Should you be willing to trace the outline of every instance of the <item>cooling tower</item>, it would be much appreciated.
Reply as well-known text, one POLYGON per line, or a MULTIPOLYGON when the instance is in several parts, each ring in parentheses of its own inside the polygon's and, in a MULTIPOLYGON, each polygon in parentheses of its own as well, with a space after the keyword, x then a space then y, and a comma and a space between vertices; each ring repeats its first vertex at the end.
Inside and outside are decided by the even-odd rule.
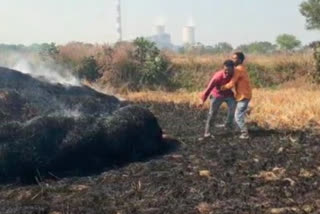
POLYGON ((154 31, 155 35, 161 35, 165 33, 165 26, 163 25, 156 25, 154 28, 155 33, 154 31))
POLYGON ((185 26, 183 29, 183 35, 182 33, 183 37, 182 35, 183 38, 182 39, 184 44, 193 44, 191 45, 195 44, 195 27, 193 26, 185 26))

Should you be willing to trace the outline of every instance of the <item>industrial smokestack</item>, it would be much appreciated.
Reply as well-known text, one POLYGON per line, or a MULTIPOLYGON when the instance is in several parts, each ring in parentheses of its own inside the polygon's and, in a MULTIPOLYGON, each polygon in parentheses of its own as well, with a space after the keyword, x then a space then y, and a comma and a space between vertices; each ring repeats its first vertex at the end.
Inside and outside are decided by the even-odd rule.
POLYGON ((184 44, 191 44, 191 45, 195 44, 195 27, 193 26, 185 26, 183 29, 182 36, 183 38, 182 39, 184 44))
POLYGON ((121 16, 121 0, 116 0, 116 8, 117 12, 116 23, 116 28, 118 36, 118 41, 122 41, 122 23, 121 19, 122 21, 121 16))

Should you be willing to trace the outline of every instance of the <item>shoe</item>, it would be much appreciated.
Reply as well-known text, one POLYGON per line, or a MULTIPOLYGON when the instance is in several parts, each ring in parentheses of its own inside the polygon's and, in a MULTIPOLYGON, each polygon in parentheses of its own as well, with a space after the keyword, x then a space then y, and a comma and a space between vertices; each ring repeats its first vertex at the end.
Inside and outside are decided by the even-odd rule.
POLYGON ((204 136, 198 139, 199 141, 203 141, 207 139, 214 139, 215 137, 209 133, 208 134, 204 134, 204 136))
POLYGON ((218 124, 214 127, 219 128, 220 128, 227 134, 232 134, 232 135, 236 133, 235 127, 232 125, 222 124, 218 124))
POLYGON ((215 127, 218 128, 226 128, 226 124, 216 124, 215 127))
POLYGON ((239 137, 239 139, 244 140, 246 140, 250 138, 249 134, 247 133, 249 132, 245 132, 241 133, 241 135, 239 137))

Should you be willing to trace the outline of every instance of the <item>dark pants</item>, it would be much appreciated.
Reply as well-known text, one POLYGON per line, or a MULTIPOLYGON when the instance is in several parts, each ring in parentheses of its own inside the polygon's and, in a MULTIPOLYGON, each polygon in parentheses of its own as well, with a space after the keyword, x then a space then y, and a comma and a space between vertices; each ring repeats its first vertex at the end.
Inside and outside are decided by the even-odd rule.
POLYGON ((218 111, 220 107, 223 102, 226 102, 228 106, 228 112, 226 124, 227 127, 232 127, 233 125, 234 117, 235 113, 236 103, 235 99, 233 97, 223 98, 216 98, 212 96, 210 98, 210 107, 208 116, 205 128, 205 134, 209 134, 210 133, 210 129, 211 127, 215 122, 218 111))

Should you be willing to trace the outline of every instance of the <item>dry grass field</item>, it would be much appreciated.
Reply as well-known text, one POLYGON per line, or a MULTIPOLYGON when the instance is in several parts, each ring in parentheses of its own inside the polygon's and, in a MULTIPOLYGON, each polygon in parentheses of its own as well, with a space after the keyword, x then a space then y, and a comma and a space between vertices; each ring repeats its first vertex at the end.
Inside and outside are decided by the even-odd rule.
MULTIPOLYGON (((249 117, 249 122, 254 123, 265 129, 290 130, 295 130, 320 129, 320 88, 316 86, 308 85, 303 86, 301 82, 297 81, 297 82, 283 86, 277 89, 254 89, 252 101, 250 105, 249 117)), ((199 103, 199 92, 174 92, 152 91, 141 92, 129 93, 121 96, 129 100, 136 102, 143 102, 141 101, 163 103, 186 104, 196 107, 199 103)), ((206 107, 208 109, 208 102, 206 107)))

